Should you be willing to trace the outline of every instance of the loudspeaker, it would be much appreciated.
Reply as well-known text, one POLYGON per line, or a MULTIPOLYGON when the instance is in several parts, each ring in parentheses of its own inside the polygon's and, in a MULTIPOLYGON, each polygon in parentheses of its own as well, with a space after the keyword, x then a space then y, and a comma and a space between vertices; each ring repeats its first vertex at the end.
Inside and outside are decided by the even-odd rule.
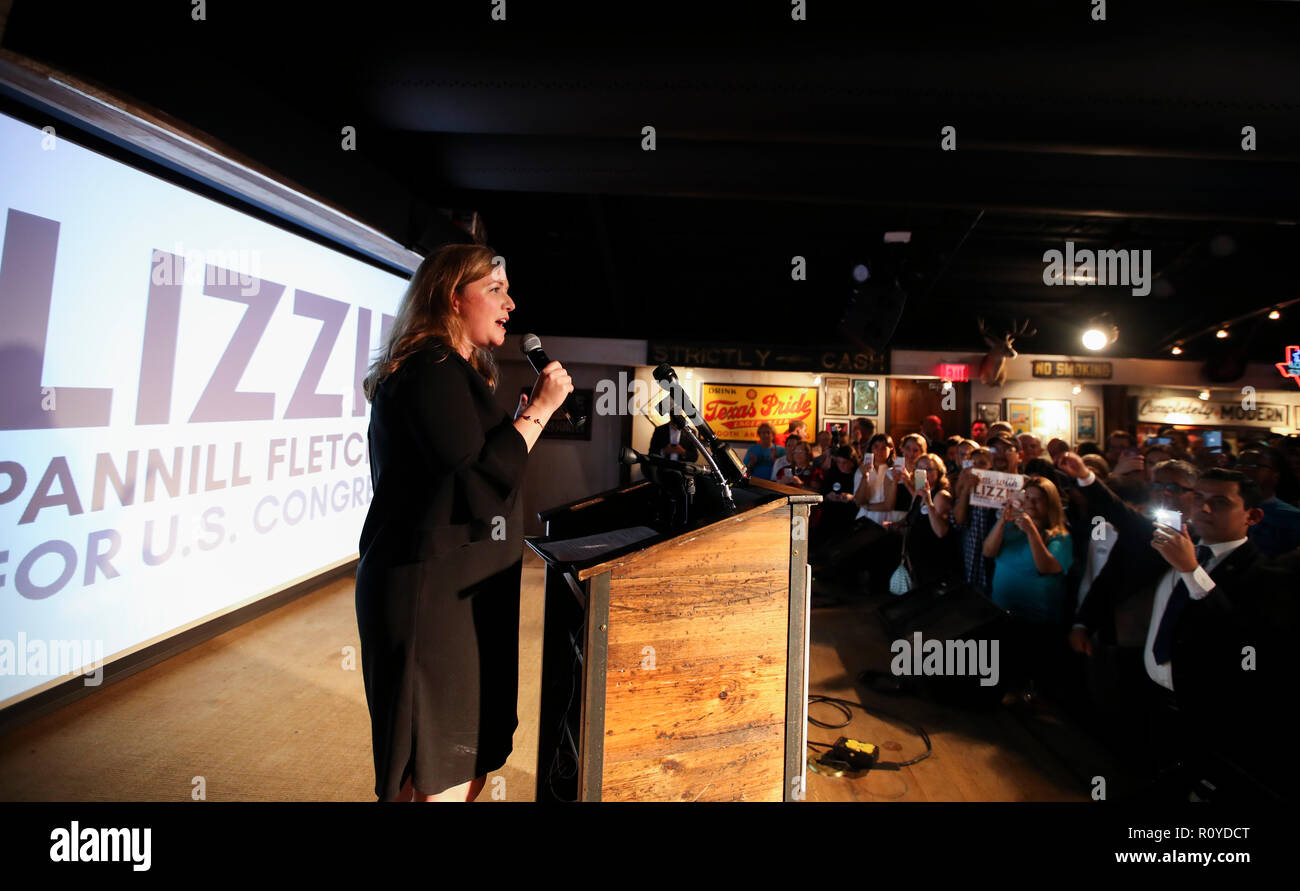
POLYGON ((906 304, 907 294, 894 279, 880 285, 873 279, 854 290, 845 308, 840 323, 840 332, 860 349, 884 353, 892 339, 906 304))
MULTIPOLYGON (((957 583, 942 582, 918 588, 904 595, 892 599, 878 608, 878 615, 887 636, 894 640, 905 639, 912 643, 915 633, 920 632, 923 640, 999 641, 999 663, 1005 648, 1001 642, 1009 626, 1009 614, 963 580, 957 583)), ((928 698, 956 704, 989 707, 999 702, 1003 691, 1002 683, 984 687, 977 673, 959 676, 924 676, 910 679, 928 698)))

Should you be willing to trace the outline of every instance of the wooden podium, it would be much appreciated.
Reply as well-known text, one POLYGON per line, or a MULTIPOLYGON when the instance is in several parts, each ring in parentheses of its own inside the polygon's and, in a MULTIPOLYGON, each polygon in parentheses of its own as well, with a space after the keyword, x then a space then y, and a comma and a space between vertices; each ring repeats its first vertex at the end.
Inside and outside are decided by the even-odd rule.
POLYGON ((647 480, 543 512, 547 535, 527 541, 547 562, 537 801, 790 801, 802 799, 806 745, 808 607, 807 530, 809 505, 822 499, 801 489, 756 480, 735 490, 737 511, 703 516, 679 531, 666 532, 646 522, 656 487, 647 480), (588 559, 574 558, 572 540, 632 529, 623 538, 641 538, 588 559))

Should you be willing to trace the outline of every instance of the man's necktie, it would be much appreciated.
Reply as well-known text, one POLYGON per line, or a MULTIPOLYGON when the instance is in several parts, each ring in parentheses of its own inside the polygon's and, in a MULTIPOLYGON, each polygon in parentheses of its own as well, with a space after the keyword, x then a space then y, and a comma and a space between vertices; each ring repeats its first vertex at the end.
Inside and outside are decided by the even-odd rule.
MULTIPOLYGON (((1190 596, 1188 589, 1180 572, 1164 611, 1152 648, 1156 663, 1163 664, 1170 660, 1172 644, 1177 621, 1190 596)), ((1196 548, 1196 556, 1199 565, 1203 567, 1212 557, 1212 551, 1208 546, 1202 545, 1196 548)))

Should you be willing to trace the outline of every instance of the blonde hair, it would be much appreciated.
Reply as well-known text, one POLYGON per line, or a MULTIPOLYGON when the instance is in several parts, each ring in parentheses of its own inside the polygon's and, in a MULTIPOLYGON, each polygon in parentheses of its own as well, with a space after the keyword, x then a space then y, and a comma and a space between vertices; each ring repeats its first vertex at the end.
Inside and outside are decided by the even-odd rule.
POLYGON ((935 453, 928 453, 918 456, 917 462, 918 466, 924 458, 930 466, 930 470, 927 474, 927 484, 931 492, 935 493, 948 487, 946 464, 935 453))
POLYGON ((1027 475, 1025 478, 1024 489, 1037 488, 1043 493, 1047 503, 1047 525, 1044 531, 1046 537, 1054 537, 1068 533, 1061 501, 1058 489, 1052 481, 1043 476, 1027 475))
MULTIPOLYGON (((404 362, 428 343, 435 341, 458 353, 469 342, 463 323, 453 304, 453 297, 466 285, 489 275, 497 268, 493 262, 496 255, 492 248, 477 244, 450 244, 438 248, 423 260, 411 279, 378 359, 373 362, 363 383, 366 399, 372 402, 380 382, 398 370, 404 362)), ((468 362, 484 377, 490 388, 495 389, 499 371, 490 349, 473 348, 468 362)), ((442 362, 449 353, 438 358, 442 362)))
POLYGON ((898 444, 898 453, 902 453, 905 446, 908 441, 916 441, 919 445, 921 454, 925 454, 929 453, 928 441, 921 433, 911 433, 904 436, 898 444))

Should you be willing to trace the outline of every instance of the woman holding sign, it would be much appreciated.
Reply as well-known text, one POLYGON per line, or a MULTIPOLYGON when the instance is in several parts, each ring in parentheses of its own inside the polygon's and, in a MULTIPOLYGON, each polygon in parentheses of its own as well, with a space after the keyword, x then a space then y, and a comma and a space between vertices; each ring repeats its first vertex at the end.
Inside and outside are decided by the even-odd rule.
POLYGON ((547 421, 573 389, 571 378, 556 361, 543 368, 529 400, 522 398, 513 418, 499 407, 494 396, 497 373, 491 351, 504 343, 506 321, 514 308, 501 260, 486 246, 457 244, 442 247, 424 259, 413 277, 380 355, 363 384, 372 408, 368 434, 374 494, 360 538, 355 598, 364 682, 371 722, 377 796, 384 801, 473 801, 490 773, 505 764, 517 725, 518 635, 523 525, 521 489, 527 457, 547 421))
POLYGON ((1023 491, 1009 498, 985 540, 984 555, 995 561, 992 598, 997 605, 1009 611, 1012 619, 1011 651, 1008 655, 1009 675, 1020 680, 1029 680, 1049 674, 1064 648, 1060 645, 1071 611, 1067 609, 1065 578, 1073 561, 1071 538, 1066 526, 1059 493, 1051 481, 1039 476, 1026 476, 1023 491))

